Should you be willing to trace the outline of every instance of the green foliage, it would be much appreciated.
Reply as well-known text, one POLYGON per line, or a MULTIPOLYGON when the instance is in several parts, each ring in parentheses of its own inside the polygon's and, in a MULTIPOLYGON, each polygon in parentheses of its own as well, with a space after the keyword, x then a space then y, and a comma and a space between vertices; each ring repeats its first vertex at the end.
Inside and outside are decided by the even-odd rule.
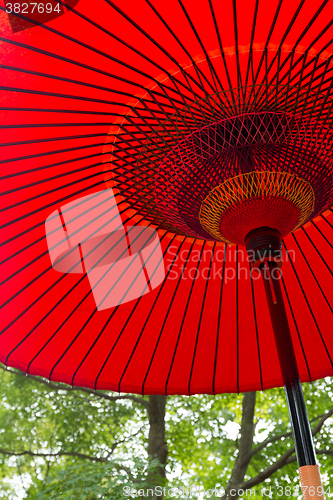
POLYGON ((51 475, 47 480, 42 491, 37 494, 34 498, 36 500, 56 500, 60 499, 69 500, 93 500, 102 499, 123 500, 129 497, 126 491, 137 490, 148 487, 145 478, 150 471, 145 462, 139 460, 127 467, 119 467, 119 463, 115 461, 111 461, 107 464, 95 463, 74 465, 65 469, 60 470, 57 475, 51 475))
MULTIPOLYGON (((204 490, 214 489, 216 485, 222 489, 226 487, 236 459, 238 450, 237 444, 242 415, 242 395, 225 394, 214 396, 197 396, 168 398, 167 434, 168 438, 170 472, 178 470, 181 463, 181 472, 175 483, 180 487, 190 483, 195 486, 202 486, 204 490)), ((285 395, 283 387, 257 393, 255 418, 256 424, 253 448, 280 435, 291 433, 291 429, 285 395)), ((255 487, 255 498, 269 498, 269 487, 272 492, 271 498, 291 499, 289 495, 282 494, 287 486, 297 487, 299 482, 297 461, 286 465, 261 484, 255 487), (262 487, 266 489, 267 496, 262 496, 262 487)), ((333 391, 331 379, 326 379, 310 384, 302 384, 310 420, 322 415, 332 408, 333 391)), ((292 435, 274 440, 253 456, 248 469, 245 481, 257 475, 272 464, 289 449, 293 446, 292 435)), ((325 422, 320 434, 314 439, 317 450, 332 450, 330 455, 317 454, 326 489, 330 488, 333 494, 333 480, 331 472, 333 465, 333 446, 332 417, 325 422)), ((318 418, 311 425, 318 423, 318 418)))
MULTIPOLYGON (((83 500, 132 498, 124 496, 123 487, 143 488, 148 474, 147 457, 148 416, 145 407, 130 399, 113 401, 114 393, 92 394, 62 386, 59 390, 32 378, 0 370, 1 393, 0 410, 0 499, 11 500, 27 499, 40 500, 70 499, 83 500)), ((214 396, 205 395, 186 397, 176 396, 167 398, 166 433, 169 452, 167 470, 168 483, 166 488, 201 486, 206 490, 226 487, 238 453, 238 435, 242 418, 242 395, 225 394, 214 396)), ((251 460, 245 480, 255 477, 294 445, 291 436, 282 436, 291 432, 285 397, 283 388, 258 393, 255 417, 256 424, 253 448, 263 445, 251 460)), ((311 426, 319 422, 318 418, 332 407, 333 393, 331 379, 327 379, 311 384, 303 384, 310 419, 316 419, 311 426)), ((280 494, 282 487, 298 485, 297 463, 293 462, 276 471, 269 479, 255 487, 255 499, 270 498, 261 494, 262 487, 271 488, 271 498, 291 499, 290 495, 280 494)), ((328 419, 315 441, 325 485, 333 490, 331 475, 333 455, 332 419, 328 419)), ((192 493, 193 499, 200 496, 192 493)))
POLYGON ((183 473, 193 481, 204 485, 205 489, 214 488, 216 484, 222 484, 223 478, 227 479, 230 468, 232 458, 236 453, 237 448, 235 439, 231 438, 229 429, 231 424, 239 424, 241 420, 241 396, 229 395, 209 396, 203 395, 197 396, 168 398, 167 430, 170 468, 174 471, 182 464, 183 473))
POLYGON ((0 498, 15 500, 19 497, 17 491, 22 489, 21 478, 25 487, 27 497, 32 498, 42 488, 49 472, 58 473, 83 460, 88 463, 90 458, 107 460, 121 454, 124 459, 138 455, 141 459, 144 455, 143 447, 139 445, 140 434, 144 434, 146 430, 144 423, 145 409, 126 400, 115 403, 105 399, 78 391, 67 392, 65 385, 63 390, 56 390, 31 378, 0 370, 1 395, 0 408, 0 468, 0 483, 7 486, 0 486, 0 498), (27 452, 32 454, 26 454, 11 456, 4 454, 3 450, 15 453, 27 452), (15 477, 14 485, 11 489, 9 478, 15 477), (137 434, 135 442, 129 437, 133 434, 137 434))

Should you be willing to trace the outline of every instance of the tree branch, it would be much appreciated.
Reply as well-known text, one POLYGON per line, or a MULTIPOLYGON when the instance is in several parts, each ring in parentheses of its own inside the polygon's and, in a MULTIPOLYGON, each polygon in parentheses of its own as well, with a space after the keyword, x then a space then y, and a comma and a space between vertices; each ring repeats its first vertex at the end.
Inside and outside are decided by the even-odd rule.
POLYGON ((333 449, 326 450, 316 449, 316 454, 326 455, 333 456, 333 449))
MULTIPOLYGON (((27 455, 33 457, 41 457, 46 458, 68 456, 82 458, 94 462, 109 463, 110 461, 108 458, 91 456, 86 454, 84 454, 77 452, 69 452, 61 451, 57 453, 45 453, 37 452, 37 453, 27 450, 22 451, 8 450, 0 448, 0 453, 9 456, 13 456, 17 457, 27 455)), ((127 473, 132 477, 131 469, 122 465, 114 463, 114 467, 127 473)))
POLYGON ((248 489, 253 487, 259 484, 283 467, 287 464, 287 461, 291 455, 295 452, 295 448, 293 447, 286 452, 277 460, 272 464, 261 472, 256 476, 245 482, 241 485, 241 489, 248 489))
POLYGON ((251 454, 253 456, 259 452, 267 446, 267 445, 276 441, 278 441, 282 438, 292 437, 292 432, 288 432, 288 433, 281 434, 273 436, 270 438, 268 438, 255 448, 253 450, 251 454))
POLYGON ((226 488, 225 496, 221 498, 229 498, 229 492, 233 489, 238 489, 239 485, 243 482, 250 461, 252 456, 251 454, 253 442, 254 428, 254 418, 256 398, 256 392, 248 392, 243 395, 242 410, 242 417, 239 442, 238 453, 232 472, 230 479, 226 488))
MULTIPOLYGON (((41 377, 32 375, 28 375, 28 376, 29 378, 49 387, 50 389, 59 390, 70 392, 79 391, 91 395, 114 402, 121 400, 130 400, 144 407, 147 411, 149 407, 149 402, 141 397, 133 395, 111 396, 103 392, 97 391, 90 389, 82 387, 73 387, 65 385, 55 383, 41 377)), ((26 377, 27 375, 23 372, 19 370, 15 370, 6 368, 4 366, 0 366, 1 369, 12 374, 26 377)))
POLYGON ((312 435, 314 436, 321 431, 321 429, 323 426, 326 420, 333 415, 333 408, 331 408, 328 412, 322 415, 319 422, 318 423, 312 430, 312 435))
MULTIPOLYGON (((291 456, 296 452, 294 446, 285 453, 276 461, 271 465, 254 477, 244 483, 241 488, 246 489, 251 488, 259 484, 283 467, 288 464, 296 461, 296 457, 291 456)), ((326 420, 333 415, 333 408, 327 412, 319 417, 311 420, 312 421, 320 419, 317 425, 312 429, 312 433, 313 437, 318 434, 321 430, 326 420)), ((333 456, 333 451, 330 453, 330 450, 316 450, 316 453, 323 454, 332 454, 333 456)))
POLYGON ((91 455, 84 454, 77 452, 69 452, 61 451, 57 453, 49 453, 33 452, 28 450, 18 451, 12 450, 8 450, 0 448, 0 453, 5 455, 12 456, 17 456, 15 457, 27 455, 34 457, 43 457, 48 458, 52 457, 71 456, 79 458, 83 458, 92 461, 102 462, 105 463, 109 462, 108 458, 89 456, 91 455))
MULTIPOLYGON (((281 434, 273 436, 272 437, 265 440, 252 451, 252 456, 256 454, 266 447, 269 443, 274 443, 272 442, 278 441, 282 438, 285 438, 292 437, 292 432, 288 432, 288 433, 281 434)), ((312 430, 312 432, 313 436, 317 434, 321 429, 324 423, 329 417, 333 415, 333 408, 326 413, 315 417, 310 420, 310 424, 320 419, 320 421, 312 430)))

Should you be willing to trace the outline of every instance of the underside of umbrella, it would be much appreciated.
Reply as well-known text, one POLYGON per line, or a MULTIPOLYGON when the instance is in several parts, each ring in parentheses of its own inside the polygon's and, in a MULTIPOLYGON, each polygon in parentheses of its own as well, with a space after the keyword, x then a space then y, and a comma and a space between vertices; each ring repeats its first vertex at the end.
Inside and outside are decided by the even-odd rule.
POLYGON ((148 393, 184 394, 247 391, 283 385, 263 285, 259 279, 250 279, 250 267, 244 245, 247 233, 259 226, 276 228, 284 239, 283 290, 301 381, 309 381, 332 374, 333 341, 331 333, 333 217, 328 209, 332 202, 331 117, 332 76, 330 2, 271 2, 262 5, 257 2, 190 3, 104 2, 92 11, 89 3, 82 0, 74 7, 67 4, 66 13, 38 27, 31 15, 1 13, 2 35, 2 168, 1 325, 1 361, 30 373, 76 385, 148 393), (136 299, 101 311, 97 309, 89 280, 81 273, 60 273, 51 264, 44 223, 53 211, 106 188, 114 189, 123 223, 158 227, 165 260, 166 277, 161 286, 136 299))
MULTIPOLYGON (((333 375, 333 337, 331 332, 333 297, 331 261, 333 256, 332 109, 332 1, 274 0, 267 2, 235 0, 224 2, 157 1, 101 2, 94 6, 87 0, 66 3, 60 0, 34 12, 14 3, 0 8, 2 135, 0 361, 29 373, 78 386, 148 394, 189 394, 255 391, 285 385, 293 421, 308 422, 299 383, 333 375), (290 356, 283 362, 286 345, 290 356)), ((305 430, 308 452, 294 431, 300 465, 316 466, 309 429, 305 430)))

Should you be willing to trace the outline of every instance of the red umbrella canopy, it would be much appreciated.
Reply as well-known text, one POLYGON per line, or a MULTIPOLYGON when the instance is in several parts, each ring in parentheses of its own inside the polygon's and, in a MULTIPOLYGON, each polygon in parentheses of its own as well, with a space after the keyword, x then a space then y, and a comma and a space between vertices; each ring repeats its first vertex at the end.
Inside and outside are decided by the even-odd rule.
POLYGON ((244 246, 247 233, 258 227, 270 227, 284 238, 283 290, 301 381, 310 381, 333 374, 333 337, 331 332, 333 295, 331 262, 333 257, 332 174, 332 0, 212 1, 98 1, 80 0, 76 3, 50 2, 32 12, 32 4, 7 4, 1 8, 1 108, 2 116, 0 361, 29 373, 78 386, 151 394, 218 393, 257 390, 283 385, 263 284, 252 271, 244 246), (103 247, 105 234, 111 235, 104 267, 118 261, 105 282, 99 267, 87 259, 98 245, 103 247), (101 299, 111 281, 115 290, 121 289, 121 300, 101 299), (93 224, 95 229, 87 236, 82 227, 93 224))

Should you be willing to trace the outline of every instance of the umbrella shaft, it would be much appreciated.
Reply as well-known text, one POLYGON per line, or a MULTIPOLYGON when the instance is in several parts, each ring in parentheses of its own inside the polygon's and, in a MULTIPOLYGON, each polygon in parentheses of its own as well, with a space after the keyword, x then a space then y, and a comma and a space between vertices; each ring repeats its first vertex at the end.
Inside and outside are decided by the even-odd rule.
POLYGON ((309 421, 305 404, 301 383, 299 379, 294 384, 287 386, 285 384, 285 390, 294 437, 296 455, 299 466, 301 467, 305 465, 316 465, 316 458, 309 421))
POLYGON ((293 430, 296 454, 299 466, 310 465, 316 465, 316 458, 309 421, 306 408, 293 345, 280 283, 281 279, 279 272, 273 263, 266 263, 262 270, 262 275, 277 349, 288 405, 289 412, 293 430))

